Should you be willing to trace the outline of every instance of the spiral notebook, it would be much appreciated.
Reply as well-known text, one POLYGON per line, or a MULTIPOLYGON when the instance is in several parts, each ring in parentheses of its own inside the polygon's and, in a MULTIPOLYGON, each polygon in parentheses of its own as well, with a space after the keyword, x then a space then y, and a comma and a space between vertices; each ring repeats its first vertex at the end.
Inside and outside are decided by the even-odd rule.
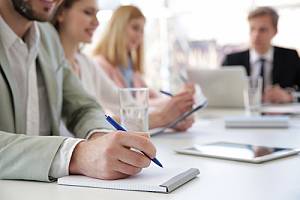
POLYGON ((140 173, 134 176, 129 177, 125 179, 115 180, 103 180, 77 175, 66 176, 58 179, 58 184, 63 185, 75 186, 88 187, 110 189, 137 191, 155 192, 164 193, 169 193, 184 184, 193 179, 200 173, 198 169, 194 168, 186 169, 185 170, 172 168, 159 168, 155 166, 151 166, 140 173))

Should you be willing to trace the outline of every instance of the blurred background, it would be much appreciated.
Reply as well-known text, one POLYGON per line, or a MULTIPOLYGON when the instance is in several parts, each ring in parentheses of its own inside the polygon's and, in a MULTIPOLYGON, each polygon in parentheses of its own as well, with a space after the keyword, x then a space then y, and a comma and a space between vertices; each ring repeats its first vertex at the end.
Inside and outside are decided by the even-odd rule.
MULTIPOLYGON (((163 88, 172 90, 171 86, 177 87, 178 77, 178 72, 183 71, 187 68, 208 68, 213 69, 219 67, 225 54, 235 51, 245 49, 248 45, 249 31, 247 19, 248 12, 253 8, 259 6, 273 6, 280 14, 278 34, 273 41, 274 45, 297 49, 300 53, 300 27, 297 22, 300 17, 300 0, 228 0, 224 1, 216 0, 153 0, 98 0, 101 9, 98 15, 100 25, 93 39, 95 41, 101 39, 101 32, 105 29, 114 9, 121 5, 125 5, 132 4, 137 6, 142 10, 146 17, 145 36, 145 79, 150 87, 158 89, 163 88)), ((88 54, 94 43, 84 48, 88 54)))

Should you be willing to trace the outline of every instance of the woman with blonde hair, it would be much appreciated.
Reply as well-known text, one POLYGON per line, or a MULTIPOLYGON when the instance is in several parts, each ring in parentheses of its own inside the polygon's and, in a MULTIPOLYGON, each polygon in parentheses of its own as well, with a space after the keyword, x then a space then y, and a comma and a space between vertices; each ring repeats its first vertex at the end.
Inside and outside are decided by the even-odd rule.
MULTIPOLYGON (((98 64, 102 67, 107 74, 116 84, 118 86, 122 88, 127 87, 147 87, 147 86, 142 77, 143 73, 144 49, 144 33, 145 17, 138 7, 130 5, 120 6, 113 14, 107 29, 99 42, 94 49, 93 55, 98 64)), ((194 91, 194 86, 190 84, 187 84, 181 93, 177 94, 174 98, 181 99, 182 102, 176 106, 183 107, 182 110, 186 111, 192 108, 191 102, 192 102, 194 91)), ((154 106, 158 106, 158 109, 168 104, 171 98, 167 98, 154 90, 150 89, 150 105, 154 106)), ((193 121, 191 118, 189 120, 193 121)))
MULTIPOLYGON (((58 9, 56 14, 53 19, 53 23, 59 34, 66 57, 70 63, 73 71, 81 81, 84 88, 88 91, 90 95, 94 96, 97 100, 104 108, 105 110, 113 113, 117 117, 119 113, 118 87, 95 62, 82 53, 80 51, 79 46, 83 43, 90 43, 94 32, 99 23, 96 17, 98 10, 98 8, 96 0, 65 0, 61 7, 58 9)), ((149 128, 163 127, 175 119, 174 118, 186 111, 183 106, 187 106, 184 103, 182 98, 177 98, 172 99, 167 106, 162 107, 161 110, 157 110, 150 113, 149 118, 149 128), (182 106, 175 109, 174 108, 177 104, 181 104, 182 106)), ((192 121, 185 121, 175 127, 179 130, 185 130, 192 125, 192 121)))
MULTIPOLYGON (((103 36, 102 39, 95 48, 93 54, 98 62, 104 69, 112 80, 120 87, 145 87, 146 85, 140 76, 143 72, 143 38, 145 18, 141 11, 135 6, 127 5, 129 6, 122 6, 117 9, 112 16, 109 26, 103 36)), ((149 98, 156 96, 152 91, 149 98)))

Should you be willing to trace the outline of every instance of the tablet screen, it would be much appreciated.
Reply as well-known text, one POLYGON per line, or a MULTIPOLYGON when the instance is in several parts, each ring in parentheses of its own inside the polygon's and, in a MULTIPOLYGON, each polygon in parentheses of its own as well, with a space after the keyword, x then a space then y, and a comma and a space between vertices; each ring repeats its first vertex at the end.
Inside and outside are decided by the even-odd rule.
POLYGON ((292 150, 293 149, 283 148, 276 148, 272 147, 258 146, 247 144, 240 144, 224 142, 216 142, 218 143, 214 143, 203 145, 196 145, 193 147, 189 149, 192 151, 196 151, 200 154, 206 155, 210 155, 220 157, 224 157, 242 159, 249 159, 249 160, 260 157, 268 155, 279 152, 283 152, 292 150))

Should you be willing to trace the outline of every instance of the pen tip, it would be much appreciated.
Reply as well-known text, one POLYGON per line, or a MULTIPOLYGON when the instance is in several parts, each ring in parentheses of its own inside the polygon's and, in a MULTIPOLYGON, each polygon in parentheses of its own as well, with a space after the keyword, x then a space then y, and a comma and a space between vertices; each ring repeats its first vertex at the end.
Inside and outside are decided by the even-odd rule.
POLYGON ((163 168, 163 166, 155 157, 153 160, 154 164, 155 163, 162 168, 163 168))

